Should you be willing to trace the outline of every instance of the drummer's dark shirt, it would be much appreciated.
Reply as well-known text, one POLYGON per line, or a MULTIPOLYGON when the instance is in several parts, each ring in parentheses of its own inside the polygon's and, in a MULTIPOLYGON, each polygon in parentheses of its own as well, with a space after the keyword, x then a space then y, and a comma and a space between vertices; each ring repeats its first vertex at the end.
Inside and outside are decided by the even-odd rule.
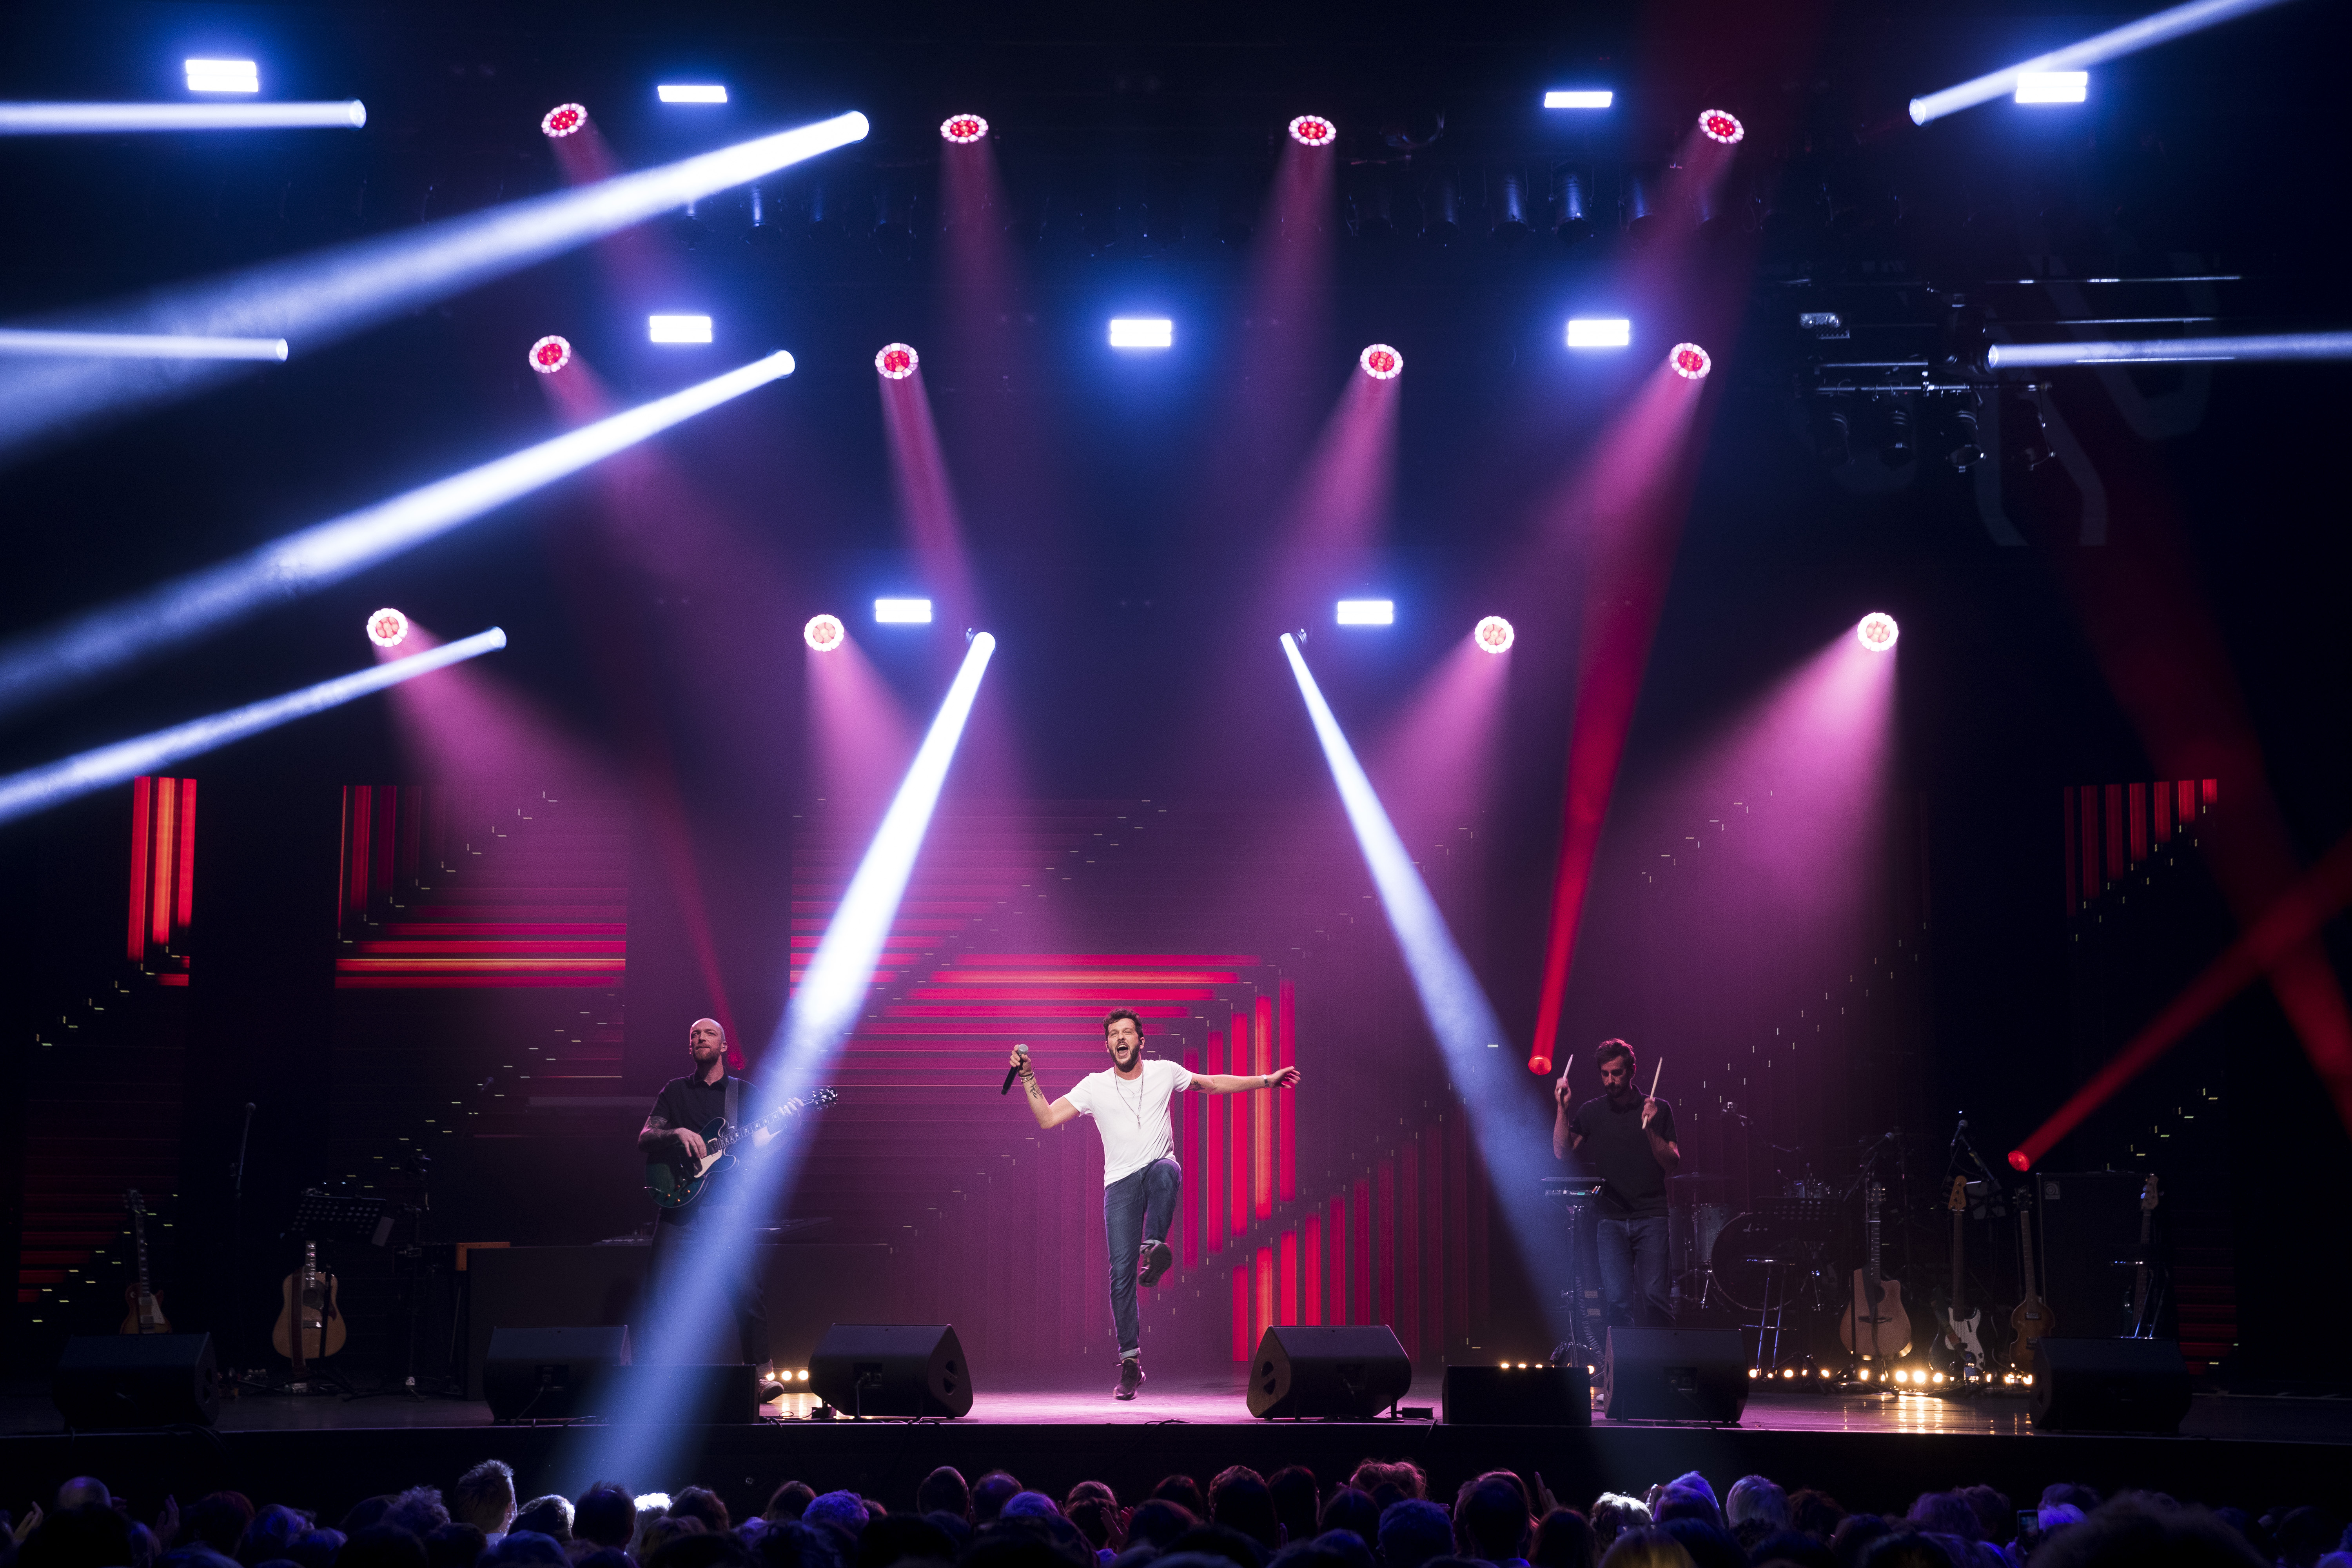
MULTIPOLYGON (((1666 1173, 1651 1151, 1648 1133, 1642 1128, 1643 1096, 1628 1093, 1621 1107, 1604 1095, 1580 1103, 1570 1119, 1570 1128, 1580 1139, 1575 1152, 1604 1184, 1598 1205, 1600 1214, 1613 1218, 1664 1216, 1668 1214, 1666 1173)), ((1671 1106, 1661 1099, 1651 1130, 1665 1142, 1675 1141, 1671 1106)))

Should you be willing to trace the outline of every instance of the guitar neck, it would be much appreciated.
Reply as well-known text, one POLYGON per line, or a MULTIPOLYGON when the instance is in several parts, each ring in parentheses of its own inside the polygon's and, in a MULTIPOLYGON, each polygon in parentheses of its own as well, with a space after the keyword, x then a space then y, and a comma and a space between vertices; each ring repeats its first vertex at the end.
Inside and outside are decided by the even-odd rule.
POLYGON ((756 1121, 740 1128, 730 1128, 708 1145, 715 1152, 724 1151, 742 1140, 772 1128, 798 1110, 802 1102, 796 1100, 789 1101, 756 1121))

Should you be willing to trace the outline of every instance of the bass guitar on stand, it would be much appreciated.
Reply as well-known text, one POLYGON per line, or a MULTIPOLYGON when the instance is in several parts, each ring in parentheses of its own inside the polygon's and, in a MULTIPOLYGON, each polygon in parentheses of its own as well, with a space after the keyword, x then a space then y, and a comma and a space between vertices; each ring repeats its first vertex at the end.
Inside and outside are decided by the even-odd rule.
POLYGON ((2031 1204, 2017 1205, 2024 1296, 2011 1313, 2011 1369, 2017 1373, 2029 1376, 2032 1370, 2034 1341, 2055 1334, 2056 1323, 2053 1311, 2039 1296, 2037 1289, 2031 1204))
POLYGON ((2158 1204, 2158 1176, 2152 1172, 2146 1176, 2140 1201, 2141 1219, 2131 1301, 2131 1324, 2125 1338, 2154 1339, 2164 1292, 2162 1283, 2151 1263, 2150 1251, 2153 1215, 2158 1204))
MULTIPOLYGON (((759 1133, 770 1131, 805 1110, 832 1106, 839 1098, 837 1090, 825 1087, 815 1090, 805 1099, 793 1098, 757 1121, 740 1127, 730 1127, 724 1117, 713 1118, 698 1130, 708 1152, 698 1161, 678 1153, 651 1157, 646 1166, 646 1184, 658 1207, 677 1209, 694 1202, 709 1185, 711 1176, 736 1158, 728 1152, 734 1145, 759 1133)), ((676 1141, 664 1138, 663 1144, 674 1144, 676 1141)))
POLYGON ((1968 1206, 1966 1176, 1954 1176, 1948 1200, 1952 1230, 1951 1285, 1947 1301, 1936 1309, 1940 1331, 1930 1348, 1936 1364, 1948 1375, 1964 1378, 1970 1368, 1981 1371, 1988 1362, 1982 1336, 1983 1311, 1966 1308, 1964 1242, 1968 1206))

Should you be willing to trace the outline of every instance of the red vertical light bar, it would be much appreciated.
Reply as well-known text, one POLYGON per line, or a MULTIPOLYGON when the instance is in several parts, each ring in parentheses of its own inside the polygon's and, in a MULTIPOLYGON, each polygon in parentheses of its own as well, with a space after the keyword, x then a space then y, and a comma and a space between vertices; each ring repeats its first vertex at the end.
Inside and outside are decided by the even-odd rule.
POLYGON ((2158 844, 2168 843, 2172 833, 2172 786, 2168 782, 2159 781, 2153 786, 2152 798, 2155 839, 2158 844))
POLYGON ((1254 1300, 1253 1343, 1262 1338, 1265 1330, 1276 1325, 1275 1255, 1272 1246, 1262 1245, 1255 1249, 1254 1259, 1255 1286, 1254 1300))
MULTIPOLYGON (((1206 1143, 1205 1221, 1206 1248, 1211 1254, 1222 1251, 1225 1228, 1224 1189, 1224 1153, 1225 1095, 1205 1096, 1206 1143)), ((1214 1076, 1223 1072, 1223 1035, 1213 1029, 1207 1036, 1208 1071, 1214 1076)))
POLYGON ((2111 883, 2121 879, 2125 872, 2124 849, 2123 791, 2121 784, 2107 784, 2103 787, 2103 814, 2104 817, 2106 879, 2111 883))
MULTIPOLYGON (((1232 1233, 1239 1238, 1250 1226, 1252 1146, 1250 1112, 1257 1096, 1246 1091, 1232 1096, 1230 1140, 1229 1199, 1229 1224, 1232 1233)), ((1249 1015, 1237 1009, 1232 1016, 1229 1049, 1234 1075, 1244 1078, 1251 1074, 1249 1015)))
POLYGON ((2132 783, 2127 787, 2129 819, 2129 851, 2131 862, 2136 866, 2148 857, 2148 839, 2147 800, 2147 786, 2140 783, 2132 783))
POLYGON ((1374 1243, 1377 1251, 1375 1321, 1393 1328, 1396 1324, 1395 1194, 1393 1159, 1383 1159, 1376 1167, 1375 1213, 1373 1217, 1374 1243))
MULTIPOLYGON (((1263 1089, 1253 1095, 1253 1188, 1255 1217, 1262 1220, 1272 1216, 1274 1195, 1274 1138, 1277 1093, 1263 1089)), ((1254 1037, 1256 1073, 1268 1076, 1273 1068, 1273 1005, 1271 997, 1261 995, 1255 1000, 1254 1037)))
POLYGON ((1303 1270, 1302 1291, 1303 1321, 1307 1326, 1321 1326, 1324 1320, 1322 1293, 1324 1274, 1323 1241, 1321 1214, 1318 1211, 1307 1215, 1303 1226, 1303 1270))
POLYGON ((385 889, 388 895, 396 886, 394 858, 397 838, 397 817, 399 785, 385 785, 376 789, 375 823, 373 829, 372 884, 385 889))
POLYGON ((175 863, 174 836, 177 810, 177 781, 173 777, 159 777, 153 785, 154 818, 153 844, 150 855, 152 875, 149 900, 151 944, 159 949, 168 944, 171 935, 173 876, 175 863))
POLYGON ((1358 1177, 1353 1184, 1352 1221, 1349 1251, 1350 1321, 1357 1325, 1369 1325, 1376 1321, 1371 1307, 1370 1266, 1370 1200, 1369 1177, 1358 1177))
POLYGON ((2086 905, 2095 900, 2103 889, 2098 868, 2098 847, 2100 834, 2098 817, 2098 795, 2095 786, 2084 786, 2079 792, 2081 831, 2081 861, 2084 900, 2086 905))
POLYGON ((1465 1247, 1466 1266, 1464 1270, 1468 1289, 1466 1331, 1475 1335, 1484 1333, 1490 1325, 1488 1258, 1490 1179, 1482 1157, 1467 1161, 1465 1247))
POLYGON ((1329 1323, 1344 1326, 1351 1322, 1349 1294, 1351 1277, 1349 1248, 1349 1190, 1344 1184, 1330 1204, 1328 1247, 1329 1323))
POLYGON ((1249 1330, 1250 1287, 1248 1264, 1244 1262, 1232 1270, 1231 1355, 1235 1363, 1250 1362, 1254 1347, 1249 1330))
POLYGON ((1469 1281, 1471 1271, 1468 1217, 1471 1174, 1469 1153, 1470 1135, 1465 1120, 1456 1121, 1454 1135, 1447 1140, 1444 1185, 1444 1258, 1443 1268, 1444 1308, 1443 1330, 1449 1355, 1453 1345, 1466 1343, 1470 1340, 1469 1281))
POLYGON ((1447 1268, 1445 1210, 1445 1131, 1441 1121, 1426 1131, 1422 1156, 1422 1199, 1424 1243, 1420 1249, 1424 1259, 1426 1353, 1436 1355, 1445 1344, 1445 1292, 1450 1275, 1447 1268))
MULTIPOLYGON (((1295 1092, 1285 1089, 1278 1094, 1277 1164, 1278 1197, 1285 1204, 1297 1201, 1297 1133, 1295 1092)), ((1287 977, 1279 982, 1277 1067, 1286 1068, 1296 1065, 1295 1009, 1295 985, 1287 977)))
MULTIPOLYGON (((1198 1144, 1199 1106, 1213 1102, 1213 1097, 1195 1092, 1182 1101, 1179 1120, 1181 1127, 1180 1164, 1184 1171, 1200 1170, 1196 1156, 1198 1144)), ((1187 1204, 1179 1203, 1175 1223, 1181 1234, 1181 1257, 1188 1272, 1199 1264, 1201 1226, 1188 1222, 1187 1204)), ((1200 1069, 1200 1055, 1190 1049, 1183 1051, 1181 1061, 1187 1074, 1196 1074, 1200 1069)))
POLYGON ((2218 779, 2208 778, 2201 781, 2201 808, 2200 815, 2210 813, 2218 802, 2218 779))
POLYGON ((2075 873, 2075 863, 2077 852, 2074 811, 2074 791, 2073 786, 2062 786, 2062 817, 2063 825, 2064 855, 2063 874, 2065 910, 2067 917, 2072 918, 2078 909, 2075 873))
POLYGON ((2177 781, 2176 821, 2185 834, 2198 816, 2196 782, 2191 780, 2177 781))
POLYGON ((192 923, 194 828, 197 781, 187 778, 181 781, 178 833, 179 843, 174 919, 176 927, 184 931, 192 923))
POLYGON ((1300 1301, 1300 1230, 1293 1228, 1281 1232, 1276 1314, 1282 1326, 1298 1326, 1301 1321, 1300 1301))
POLYGON ((1416 1140, 1403 1142, 1398 1155, 1398 1203, 1395 1226, 1401 1277, 1398 1283, 1398 1333, 1409 1356, 1417 1361, 1424 1354, 1420 1334, 1423 1313, 1421 1297, 1423 1243, 1420 1194, 1420 1142, 1416 1140))
POLYGON ((365 921, 371 895, 370 876, 373 861, 371 847, 373 818, 373 786, 355 786, 347 793, 351 821, 351 843, 352 892, 349 917, 354 921, 365 921))
POLYGON ((143 774, 132 780, 132 822, 127 957, 136 963, 144 959, 148 928, 149 855, 151 830, 151 779, 143 774))

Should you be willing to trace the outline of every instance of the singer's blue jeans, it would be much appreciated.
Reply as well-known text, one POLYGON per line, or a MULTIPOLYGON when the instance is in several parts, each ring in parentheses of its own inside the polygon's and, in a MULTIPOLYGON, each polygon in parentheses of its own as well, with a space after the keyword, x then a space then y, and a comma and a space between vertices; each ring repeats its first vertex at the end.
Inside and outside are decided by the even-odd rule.
POLYGON ((1139 1328, 1137 1296, 1140 1253, 1144 1241, 1165 1242, 1173 1221, 1181 1182, 1181 1165, 1173 1158, 1164 1158, 1105 1186, 1104 1206, 1111 1306, 1121 1359, 1139 1355, 1139 1328))

